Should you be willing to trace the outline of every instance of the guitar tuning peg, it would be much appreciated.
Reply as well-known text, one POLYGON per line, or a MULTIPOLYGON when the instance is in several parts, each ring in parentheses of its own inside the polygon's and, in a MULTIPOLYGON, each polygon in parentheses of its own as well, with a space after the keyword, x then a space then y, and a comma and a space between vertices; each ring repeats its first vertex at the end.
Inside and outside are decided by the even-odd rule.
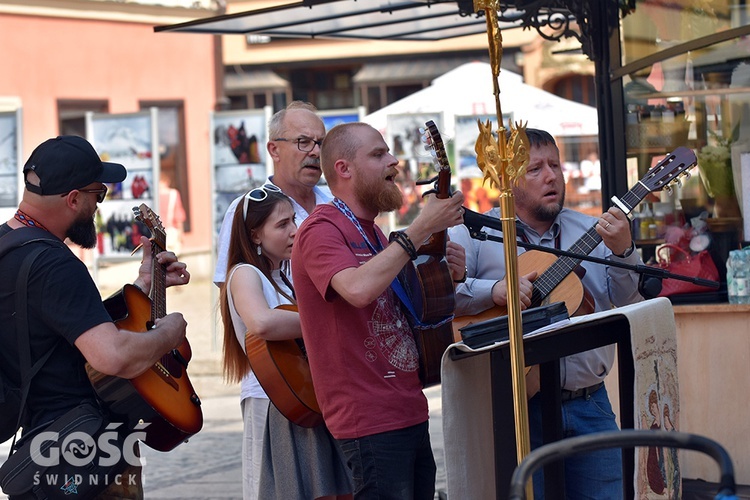
POLYGON ((684 173, 685 179, 686 181, 689 180, 692 176, 689 170, 686 170, 684 173))
POLYGON ((664 189, 665 192, 670 196, 672 196, 673 192, 673 190, 671 184, 667 184, 664 189))

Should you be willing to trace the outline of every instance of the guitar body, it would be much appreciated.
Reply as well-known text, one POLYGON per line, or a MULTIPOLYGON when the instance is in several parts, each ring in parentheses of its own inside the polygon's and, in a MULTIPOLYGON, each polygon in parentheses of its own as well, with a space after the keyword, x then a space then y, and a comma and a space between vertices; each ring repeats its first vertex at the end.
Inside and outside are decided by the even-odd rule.
MULTIPOLYGON (((538 304, 531 304, 535 307, 556 302, 564 302, 570 316, 589 314, 594 311, 593 300, 585 290, 579 277, 573 272, 564 277, 556 287, 538 304)), ((519 275, 524 275, 536 270, 540 275, 557 261, 557 256, 537 250, 530 250, 518 256, 518 267, 519 275)), ((495 306, 475 315, 467 315, 454 318, 453 323, 454 340, 457 342, 461 340, 460 328, 476 323, 502 316, 507 315, 507 308, 503 306, 495 306)))
MULTIPOLYGON (((452 314, 455 308, 455 299, 453 285, 446 259, 438 255, 420 255, 413 263, 407 264, 401 274, 401 280, 413 304, 417 317, 422 323, 429 324, 437 323, 452 314)), ((453 342, 453 330, 449 321, 432 328, 412 328, 420 359, 419 374, 424 388, 440 383, 440 372, 442 356, 445 351, 453 342)))
MULTIPOLYGON (((323 423, 323 417, 316 398, 307 357, 295 340, 268 341, 247 332, 245 336, 246 352, 253 372, 274 406, 290 421, 302 427, 315 427, 323 423)), ((298 311, 295 305, 280 305, 279 309, 298 311)))
MULTIPOLYGON (((141 421, 150 423, 145 429, 146 435, 145 444, 159 451, 170 451, 202 429, 203 418, 199 399, 187 375, 185 366, 171 351, 144 373, 132 379, 128 379, 102 374, 87 364, 86 369, 93 388, 112 414, 124 417, 130 425, 135 425, 141 421)), ((105 306, 119 329, 147 333, 153 326, 151 319, 151 300, 134 285, 125 285, 120 292, 105 300, 105 306)), ((176 351, 187 362, 193 355, 186 339, 176 351)))
POLYGON ((455 300, 453 284, 446 258, 439 255, 432 254, 428 255, 421 255, 412 263, 414 272, 407 275, 413 291, 410 295, 412 302, 420 320, 426 322, 435 319, 444 318, 452 314, 455 308, 455 300))

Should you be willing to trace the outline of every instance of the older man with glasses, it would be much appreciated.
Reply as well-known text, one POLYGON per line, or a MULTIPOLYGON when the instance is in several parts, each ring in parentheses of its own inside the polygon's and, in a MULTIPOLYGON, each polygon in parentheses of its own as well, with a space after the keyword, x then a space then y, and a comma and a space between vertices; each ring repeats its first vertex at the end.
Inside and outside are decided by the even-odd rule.
MULTIPOLYGON (((268 132, 270 139, 267 144, 267 150, 274 163, 274 174, 268 178, 266 185, 276 186, 292 200, 298 225, 310 214, 317 204, 326 203, 332 199, 330 195, 317 186, 322 174, 320 163, 320 145, 325 135, 325 127, 321 118, 316 114, 317 110, 312 104, 294 100, 284 109, 274 114, 268 124, 268 132)), ((224 216, 219 235, 214 283, 218 286, 225 281, 227 260, 232 216, 238 203, 242 200, 244 195, 236 198, 229 206, 224 216)))

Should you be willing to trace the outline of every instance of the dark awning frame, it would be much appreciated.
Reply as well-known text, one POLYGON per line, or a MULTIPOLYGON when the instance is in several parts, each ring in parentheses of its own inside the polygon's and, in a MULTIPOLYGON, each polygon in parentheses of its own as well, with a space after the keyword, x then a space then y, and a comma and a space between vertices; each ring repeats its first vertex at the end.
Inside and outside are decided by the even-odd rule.
MULTIPOLYGON (((244 12, 229 14, 172 25, 154 27, 157 32, 167 31, 220 34, 256 34, 284 38, 336 38, 378 40, 431 41, 454 38, 486 32, 486 22, 482 12, 474 14, 472 2, 461 0, 347 0, 304 0, 298 2, 244 12)), ((498 16, 500 30, 522 27, 529 16, 527 12, 506 5, 498 16)), ((568 10, 558 7, 548 7, 542 10, 547 19, 543 23, 548 26, 560 26, 572 19, 568 10)))

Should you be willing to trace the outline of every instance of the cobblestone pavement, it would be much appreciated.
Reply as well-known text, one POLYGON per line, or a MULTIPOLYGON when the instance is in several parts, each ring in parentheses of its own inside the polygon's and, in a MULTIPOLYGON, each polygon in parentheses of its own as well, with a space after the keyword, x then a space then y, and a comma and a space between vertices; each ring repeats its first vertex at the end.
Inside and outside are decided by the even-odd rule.
MULTIPOLYGON (((192 283, 180 289, 168 289, 167 311, 181 311, 188 322, 188 336, 193 354, 188 370, 188 375, 203 403, 204 428, 187 442, 166 453, 154 451, 145 446, 141 447, 145 461, 144 472, 145 499, 241 499, 241 446, 242 424, 239 406, 239 387, 225 385, 221 377, 221 328, 215 324, 218 313, 215 306, 218 296, 217 290, 210 280, 193 271, 192 283)), ((430 406, 430 425, 432 442, 438 467, 437 488, 445 489, 440 386, 425 390, 430 406)), ((103 295, 106 296, 123 284, 136 278, 136 267, 131 264, 121 264, 110 269, 99 270, 97 276, 103 295)), ((7 458, 9 443, 1 443, 0 448, 0 462, 7 458)), ((200 266, 193 266, 186 257, 190 270, 200 266)), ((7 498, 0 492, 0 499, 7 498)))

